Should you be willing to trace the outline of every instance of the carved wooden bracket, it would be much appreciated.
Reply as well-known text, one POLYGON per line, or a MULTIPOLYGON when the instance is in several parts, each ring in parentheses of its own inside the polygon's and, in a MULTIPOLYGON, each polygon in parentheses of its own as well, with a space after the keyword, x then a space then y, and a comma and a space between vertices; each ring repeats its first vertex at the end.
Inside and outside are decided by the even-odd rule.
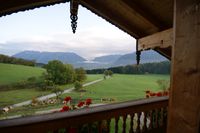
POLYGON ((79 0, 71 0, 70 3, 70 10, 71 16, 70 14, 71 21, 71 25, 73 33, 77 32, 76 31, 77 25, 78 15, 77 17, 78 13, 79 0))
POLYGON ((137 39, 136 44, 136 57, 137 65, 139 65, 140 61, 141 50, 140 52, 138 48, 139 48, 139 44, 137 39))
POLYGON ((173 42, 173 30, 172 28, 170 29, 156 33, 152 35, 150 35, 146 37, 140 38, 138 41, 138 49, 139 51, 151 49, 158 48, 166 48, 172 46, 173 42))

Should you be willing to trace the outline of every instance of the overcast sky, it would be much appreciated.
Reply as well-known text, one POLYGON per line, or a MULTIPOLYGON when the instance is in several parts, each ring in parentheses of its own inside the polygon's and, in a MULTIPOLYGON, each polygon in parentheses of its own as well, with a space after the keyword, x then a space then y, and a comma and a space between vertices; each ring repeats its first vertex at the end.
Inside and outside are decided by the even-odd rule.
POLYGON ((19 52, 26 50, 40 51, 63 52, 74 52, 82 56, 87 59, 92 59, 98 56, 113 54, 123 54, 133 52, 135 51, 135 40, 130 36, 113 25, 109 23, 103 19, 99 17, 85 8, 79 6, 78 19, 78 25, 77 30, 75 34, 73 34, 71 29, 69 3, 57 5, 35 9, 6 16, 0 18, 0 54, 12 55, 19 52))

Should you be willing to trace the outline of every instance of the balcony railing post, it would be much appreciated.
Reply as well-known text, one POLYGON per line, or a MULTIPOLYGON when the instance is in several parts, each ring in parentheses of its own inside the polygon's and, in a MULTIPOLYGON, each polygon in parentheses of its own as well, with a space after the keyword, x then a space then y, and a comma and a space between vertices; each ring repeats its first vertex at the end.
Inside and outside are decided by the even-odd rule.
POLYGON ((163 117, 163 108, 159 109, 160 114, 158 115, 160 116, 159 121, 159 126, 162 127, 163 125, 164 120, 163 117))
POLYGON ((135 132, 140 133, 141 130, 140 125, 141 124, 140 120, 141 116, 141 112, 137 113, 137 131, 135 132))
POLYGON ((155 118, 154 121, 155 119, 154 124, 154 128, 158 128, 158 110, 156 109, 154 110, 155 116, 154 114, 155 118))
POLYGON ((133 122, 134 114, 130 114, 130 128, 129 133, 133 133, 133 122))
POLYGON ((153 129, 153 111, 152 109, 149 113, 150 120, 149 129, 149 130, 153 129))
POLYGON ((118 127, 119 117, 116 117, 115 120, 115 133, 118 133, 118 127))
POLYGON ((144 132, 147 131, 147 114, 149 113, 145 112, 144 113, 144 121, 143 130, 144 132))
POLYGON ((101 127, 102 121, 98 121, 98 133, 102 133, 102 125, 101 127))
POLYGON ((110 132, 110 127, 111 119, 108 119, 107 122, 107 129, 108 133, 110 132))
POLYGON ((127 115, 124 115, 123 118, 123 128, 122 133, 126 133, 126 123, 127 115))

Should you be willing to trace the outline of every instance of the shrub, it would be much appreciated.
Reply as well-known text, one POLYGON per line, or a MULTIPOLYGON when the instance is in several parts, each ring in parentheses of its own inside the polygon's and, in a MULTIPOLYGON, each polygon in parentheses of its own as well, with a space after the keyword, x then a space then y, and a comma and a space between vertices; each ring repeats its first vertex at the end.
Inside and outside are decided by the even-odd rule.
POLYGON ((165 90, 167 90, 169 87, 169 81, 167 80, 157 80, 157 84, 159 85, 160 89, 165 90))
POLYGON ((36 77, 32 76, 34 77, 30 77, 26 80, 29 82, 33 82, 31 83, 36 82, 36 77))
POLYGON ((77 81, 75 81, 74 86, 75 90, 78 91, 81 89, 83 88, 81 87, 83 87, 81 82, 77 81))

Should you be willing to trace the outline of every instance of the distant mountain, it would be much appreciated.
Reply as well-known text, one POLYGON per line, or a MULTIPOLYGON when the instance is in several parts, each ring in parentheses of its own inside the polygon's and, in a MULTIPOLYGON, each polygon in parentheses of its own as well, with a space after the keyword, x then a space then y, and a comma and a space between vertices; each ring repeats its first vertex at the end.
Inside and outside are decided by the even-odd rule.
MULTIPOLYGON (((152 50, 148 50, 150 51, 142 51, 141 54, 140 59, 140 63, 146 63, 155 62, 159 62, 167 60, 167 59, 158 53, 152 50)), ((116 60, 113 64, 113 66, 121 66, 133 64, 136 64, 136 52, 132 53, 126 54, 118 58, 118 60, 116 60)))
POLYGON ((54 60, 59 60, 63 62, 64 63, 75 64, 77 63, 87 61, 84 58, 74 53, 68 52, 46 52, 30 51, 24 51, 19 53, 18 53, 12 56, 14 56, 15 57, 24 59, 29 60, 34 60, 38 63, 42 63, 46 64, 49 62, 47 61, 54 60))
MULTIPOLYGON (((44 63, 42 64, 46 64, 51 60, 59 60, 63 62, 64 63, 68 63, 74 65, 74 67, 82 67, 89 70, 89 69, 106 68, 118 66, 123 66, 132 64, 136 64, 136 52, 122 55, 110 55, 97 57, 93 60, 92 61, 88 61, 75 53, 63 52, 48 52, 28 51, 24 51, 17 54, 13 55, 15 57, 24 59, 29 60, 35 60, 37 64, 44 63)), ((156 52, 152 50, 148 51, 145 51, 141 52, 141 58, 140 63, 160 62, 163 61, 167 60, 167 59, 156 52)))
POLYGON ((98 63, 109 64, 110 64, 114 63, 118 58, 122 56, 123 55, 106 55, 108 56, 103 56, 97 57, 91 61, 98 63))

